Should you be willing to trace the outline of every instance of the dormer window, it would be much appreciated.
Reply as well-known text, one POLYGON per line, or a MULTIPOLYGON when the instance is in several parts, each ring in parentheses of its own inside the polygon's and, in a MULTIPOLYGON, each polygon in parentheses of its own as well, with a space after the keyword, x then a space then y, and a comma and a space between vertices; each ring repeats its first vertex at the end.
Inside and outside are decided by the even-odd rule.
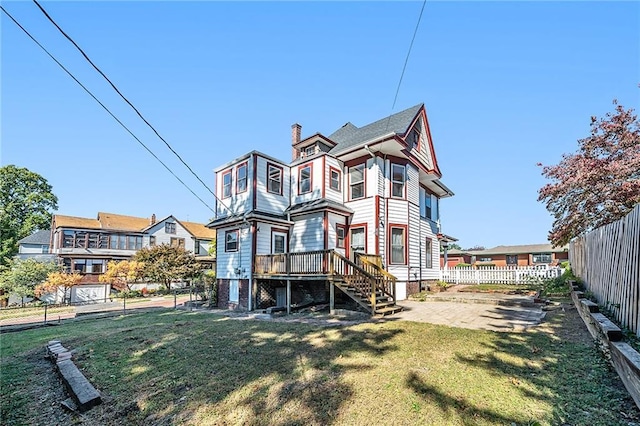
POLYGON ((307 157, 315 154, 316 152, 316 145, 313 145, 306 147, 304 153, 305 151, 305 156, 307 156, 307 157))

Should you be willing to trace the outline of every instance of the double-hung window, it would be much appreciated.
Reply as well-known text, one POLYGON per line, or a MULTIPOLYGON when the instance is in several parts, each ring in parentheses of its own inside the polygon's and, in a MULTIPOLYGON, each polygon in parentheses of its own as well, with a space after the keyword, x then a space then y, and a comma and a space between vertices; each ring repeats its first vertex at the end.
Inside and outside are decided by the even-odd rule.
POLYGON ((282 182, 283 170, 279 167, 272 164, 268 164, 267 169, 267 192, 282 195, 282 182))
POLYGON ((341 175, 339 170, 332 167, 330 169, 330 188, 333 190, 340 192, 341 190, 341 175))
POLYGON ((431 194, 427 193, 425 193, 425 216, 428 220, 432 218, 432 207, 431 194))
POLYGON ((399 198, 404 198, 405 186, 405 168, 403 165, 393 164, 392 163, 391 167, 392 197, 399 198))
POLYGON ((222 174, 223 187, 222 190, 222 198, 227 198, 231 196, 232 188, 232 172, 233 171, 229 170, 222 174))
POLYGON ((339 248, 344 248, 346 247, 345 243, 346 227, 343 225, 336 224, 336 247, 339 248))
POLYGON ((243 163, 237 167, 236 172, 236 193, 241 193, 247 191, 247 163, 243 163))
POLYGON ((298 193, 303 194, 311 192, 312 182, 312 165, 308 164, 299 168, 298 193))
POLYGON ((365 197, 365 164, 363 163, 349 168, 350 200, 360 199, 365 197))
POLYGON ((432 248, 433 250, 432 239, 429 237, 426 238, 425 251, 425 267, 428 268, 433 268, 433 253, 432 248))
POLYGON ((233 230, 231 231, 226 231, 225 236, 225 252, 234 252, 238 251, 238 243, 239 231, 237 230, 233 230))
POLYGON ((391 242, 390 240, 391 248, 391 264, 406 264, 406 228, 403 226, 391 226, 391 242))

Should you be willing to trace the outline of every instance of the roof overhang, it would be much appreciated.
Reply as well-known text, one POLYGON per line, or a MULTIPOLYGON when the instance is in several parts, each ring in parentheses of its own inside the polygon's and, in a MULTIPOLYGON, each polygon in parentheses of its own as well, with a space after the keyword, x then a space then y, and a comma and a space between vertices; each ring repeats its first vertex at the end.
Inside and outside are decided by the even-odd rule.
POLYGON ((458 239, 447 235, 446 234, 438 233, 437 236, 438 240, 445 243, 454 242, 458 241, 458 239))
POLYGON ((206 226, 213 229, 246 223, 253 220, 284 225, 293 225, 292 221, 288 220, 283 216, 259 212, 252 212, 244 215, 235 215, 222 217, 214 220, 207 224, 206 226))

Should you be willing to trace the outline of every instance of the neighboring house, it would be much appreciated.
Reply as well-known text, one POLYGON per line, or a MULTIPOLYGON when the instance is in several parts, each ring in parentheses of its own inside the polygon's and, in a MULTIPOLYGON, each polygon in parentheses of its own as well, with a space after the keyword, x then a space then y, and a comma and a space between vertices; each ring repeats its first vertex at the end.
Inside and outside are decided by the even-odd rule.
MULTIPOLYGON (((551 244, 534 244, 530 245, 498 246, 490 249, 469 251, 453 250, 448 250, 448 267, 453 267, 459 263, 468 263, 476 266, 480 266, 484 264, 492 264, 496 266, 530 266, 543 264, 553 266, 568 260, 568 246, 558 247, 553 248, 551 244)), ((441 255, 441 265, 444 266, 444 255, 441 255)))
POLYGON ((215 238, 215 232, 202 224, 182 221, 170 216, 157 220, 155 214, 148 218, 143 218, 100 212, 96 219, 59 215, 53 215, 51 232, 52 252, 68 271, 76 271, 84 275, 82 284, 95 284, 99 282, 98 276, 106 271, 107 263, 112 260, 128 260, 141 248, 164 244, 182 247, 194 253, 197 259, 206 264, 209 268, 213 267, 214 260, 209 254, 209 245, 215 238))
MULTIPOLYGON (((215 169, 218 202, 216 218, 208 226, 218 231, 217 270, 219 306, 248 310, 295 304, 299 305, 327 300, 332 304, 336 287, 355 300, 372 300, 372 288, 377 287, 378 295, 387 301, 382 304, 375 298, 374 304, 381 306, 389 302, 390 310, 395 301, 419 290, 421 281, 438 280, 439 228, 439 200, 454 195, 441 181, 424 105, 420 104, 362 127, 348 123, 327 136, 317 133, 302 140, 300 124, 292 125, 292 162, 287 162, 253 151, 215 169)), ((368 303, 368 310, 382 311, 368 303)))
POLYGON ((55 259, 54 255, 50 254, 50 248, 51 230, 40 230, 18 241, 19 247, 18 254, 15 256, 19 259, 23 259, 32 258, 41 261, 51 261, 55 259))
POLYGON ((465 264, 471 264, 472 255, 469 251, 454 249, 449 249, 447 253, 447 259, 445 263, 444 252, 440 254, 440 267, 443 268, 446 262, 449 268, 454 267, 460 263, 465 264))

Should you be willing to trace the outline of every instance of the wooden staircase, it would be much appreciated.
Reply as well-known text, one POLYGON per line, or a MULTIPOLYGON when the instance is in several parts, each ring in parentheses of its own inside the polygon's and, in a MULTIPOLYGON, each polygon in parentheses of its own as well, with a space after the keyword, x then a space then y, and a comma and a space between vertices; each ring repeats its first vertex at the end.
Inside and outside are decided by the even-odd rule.
POLYGON ((332 264, 332 271, 334 276, 333 284, 339 289, 371 314, 384 316, 400 312, 403 308, 395 303, 395 286, 396 278, 387 272, 379 265, 364 256, 358 259, 359 265, 346 258, 338 253, 334 253, 332 264))

